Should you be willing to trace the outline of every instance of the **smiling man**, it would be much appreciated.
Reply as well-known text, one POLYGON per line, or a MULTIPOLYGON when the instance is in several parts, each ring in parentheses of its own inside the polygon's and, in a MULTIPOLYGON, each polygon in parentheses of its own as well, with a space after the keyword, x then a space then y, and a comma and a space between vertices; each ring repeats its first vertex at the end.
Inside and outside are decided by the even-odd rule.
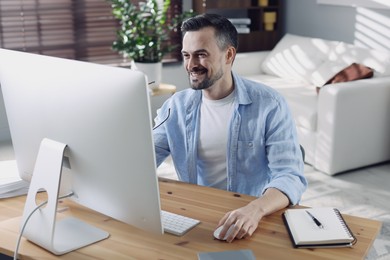
POLYGON ((164 103, 155 120, 157 127, 153 131, 154 136, 157 164, 161 164, 167 156, 171 154, 179 179, 182 181, 251 195, 258 197, 247 205, 225 214, 216 227, 223 226, 219 237, 224 237, 231 225, 235 225, 227 239, 228 243, 238 239, 250 237, 257 228, 263 217, 289 205, 298 203, 307 185, 303 172, 303 162, 293 119, 285 101, 278 93, 269 87, 242 78, 232 72, 232 68, 238 45, 237 30, 226 18, 213 14, 202 14, 187 20, 182 24, 183 40, 182 53, 191 88, 178 92, 164 103))

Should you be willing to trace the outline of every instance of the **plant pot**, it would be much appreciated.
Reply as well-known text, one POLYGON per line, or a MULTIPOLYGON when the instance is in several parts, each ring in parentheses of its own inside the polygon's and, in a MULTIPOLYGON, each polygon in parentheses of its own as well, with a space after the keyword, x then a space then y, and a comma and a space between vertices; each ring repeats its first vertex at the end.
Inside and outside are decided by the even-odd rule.
POLYGON ((149 88, 152 89, 159 88, 157 87, 161 84, 162 72, 162 62, 152 63, 143 63, 131 61, 131 69, 133 69, 138 70, 142 72, 147 76, 147 80, 149 84, 149 88))

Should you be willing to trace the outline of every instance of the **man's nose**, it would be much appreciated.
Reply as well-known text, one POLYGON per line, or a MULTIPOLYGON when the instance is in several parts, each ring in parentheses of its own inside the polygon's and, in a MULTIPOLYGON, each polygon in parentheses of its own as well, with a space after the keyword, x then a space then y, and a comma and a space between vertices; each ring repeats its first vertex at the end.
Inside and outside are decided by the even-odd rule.
POLYGON ((196 58, 195 60, 193 57, 189 57, 186 62, 185 65, 185 66, 187 70, 187 71, 191 71, 193 68, 197 66, 196 58))

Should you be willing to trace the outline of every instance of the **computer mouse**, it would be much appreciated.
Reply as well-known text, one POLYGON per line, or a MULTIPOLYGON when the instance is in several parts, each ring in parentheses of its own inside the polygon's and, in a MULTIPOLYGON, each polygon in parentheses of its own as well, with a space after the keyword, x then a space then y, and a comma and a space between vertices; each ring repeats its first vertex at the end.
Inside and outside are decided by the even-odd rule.
POLYGON ((231 225, 226 233, 224 238, 220 238, 219 236, 221 231, 223 227, 223 225, 217 228, 214 232, 214 234, 213 234, 216 239, 222 240, 226 240, 229 235, 233 230, 234 229, 234 225, 235 224, 231 225))

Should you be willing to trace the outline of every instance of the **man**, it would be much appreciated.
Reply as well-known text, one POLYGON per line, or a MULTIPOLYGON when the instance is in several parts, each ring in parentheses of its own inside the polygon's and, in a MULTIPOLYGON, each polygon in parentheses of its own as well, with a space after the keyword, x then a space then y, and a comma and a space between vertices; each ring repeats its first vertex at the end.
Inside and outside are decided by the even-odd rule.
POLYGON ((183 181, 251 195, 259 197, 245 206, 227 213, 218 223, 218 227, 223 225, 220 238, 226 234, 230 226, 234 224, 233 230, 227 238, 227 242, 251 236, 258 226, 263 217, 289 205, 298 203, 307 185, 303 172, 303 163, 294 123, 285 101, 279 94, 267 86, 244 79, 231 72, 238 44, 237 30, 226 18, 211 14, 202 14, 187 20, 182 24, 183 40, 182 54, 184 61, 184 67, 188 74, 191 88, 178 92, 163 104, 155 120, 156 126, 154 133, 156 156, 158 166, 170 154, 173 160, 179 179, 183 181))

